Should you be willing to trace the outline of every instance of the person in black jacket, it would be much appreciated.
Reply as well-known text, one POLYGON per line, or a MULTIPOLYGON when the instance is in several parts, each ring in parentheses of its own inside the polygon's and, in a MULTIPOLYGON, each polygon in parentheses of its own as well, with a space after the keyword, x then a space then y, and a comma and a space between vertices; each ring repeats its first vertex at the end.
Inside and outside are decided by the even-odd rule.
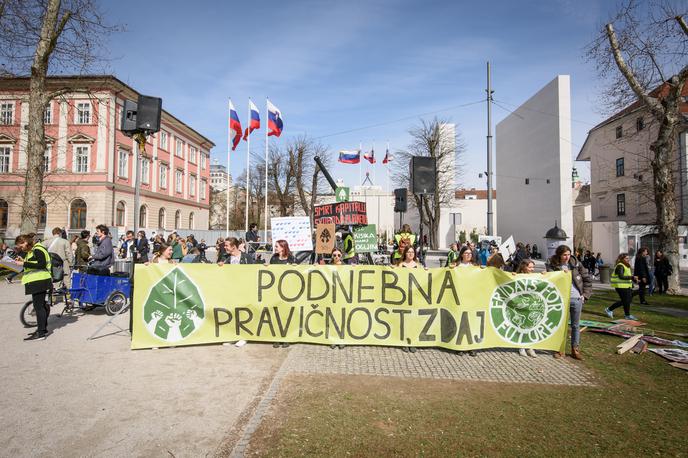
POLYGON ((136 242, 135 247, 137 254, 137 258, 136 263, 144 263, 149 261, 148 257, 150 250, 148 240, 145 231, 138 231, 138 239, 136 242))
POLYGON ((639 288, 638 293, 640 300, 640 304, 649 305, 645 299, 645 290, 649 283, 650 274, 646 258, 648 254, 648 249, 644 247, 641 247, 636 254, 633 275, 637 278, 639 288))
POLYGON ((224 251, 218 259, 218 265, 231 264, 252 264, 251 260, 245 252, 240 251, 239 246, 240 244, 237 238, 229 237, 224 242, 224 251))
POLYGON ((662 251, 657 250, 655 255, 654 263, 655 273, 654 273, 657 285, 657 290, 658 294, 662 294, 667 292, 668 288, 668 277, 673 273, 673 269, 667 258, 664 256, 662 251))

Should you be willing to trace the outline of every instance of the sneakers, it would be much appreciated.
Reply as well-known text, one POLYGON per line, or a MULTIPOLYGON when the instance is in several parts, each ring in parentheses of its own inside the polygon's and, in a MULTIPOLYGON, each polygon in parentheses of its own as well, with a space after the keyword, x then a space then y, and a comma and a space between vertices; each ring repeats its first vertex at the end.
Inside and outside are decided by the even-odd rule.
POLYGON ((37 331, 32 333, 27 337, 22 340, 27 341, 31 341, 46 340, 47 336, 48 336, 49 332, 44 332, 40 333, 37 331))
POLYGON ((526 350, 526 352, 529 357, 536 358, 537 356, 534 350, 529 348, 529 349, 526 350))
POLYGON ((477 354, 475 350, 469 350, 469 356, 473 357, 477 357, 477 354))
POLYGON ((5 280, 8 284, 13 284, 13 280, 8 276, 7 277, 6 275, 5 280))
POLYGON ((526 351, 526 349, 524 348, 520 348, 519 351, 519 355, 523 357, 526 357, 527 356, 526 351))
POLYGON ((417 348, 415 347, 408 347, 410 352, 412 353, 416 353, 417 352, 417 348))
POLYGON ((604 312, 610 319, 613 318, 613 311, 608 308, 605 308, 604 312))
POLYGON ((233 344, 237 347, 243 347, 248 342, 245 340, 240 340, 233 344))
POLYGON ((634 321, 638 319, 633 315, 628 315, 624 317, 626 318, 624 319, 629 320, 634 320, 634 321))

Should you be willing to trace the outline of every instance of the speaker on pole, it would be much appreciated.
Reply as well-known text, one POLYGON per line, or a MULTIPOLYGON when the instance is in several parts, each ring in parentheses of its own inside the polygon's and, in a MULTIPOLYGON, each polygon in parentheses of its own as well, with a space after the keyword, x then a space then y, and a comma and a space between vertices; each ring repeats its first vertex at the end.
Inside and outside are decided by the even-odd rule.
POLYGON ((137 116, 136 120, 137 128, 144 131, 152 133, 160 130, 162 100, 161 98, 139 95, 137 105, 137 116))
POLYGON ((399 188, 394 190, 395 199, 394 212, 407 212, 407 188, 399 188))
POLYGON ((417 195, 426 194, 434 194, 436 191, 436 161, 434 157, 420 156, 412 156, 410 163, 410 169, 411 189, 413 193, 417 195))

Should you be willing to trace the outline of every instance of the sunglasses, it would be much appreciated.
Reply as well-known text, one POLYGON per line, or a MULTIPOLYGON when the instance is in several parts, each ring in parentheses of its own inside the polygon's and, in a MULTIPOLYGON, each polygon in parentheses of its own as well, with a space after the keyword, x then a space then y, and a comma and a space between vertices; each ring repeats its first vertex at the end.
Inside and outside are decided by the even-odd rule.
POLYGON ((342 256, 341 254, 333 254, 332 257, 336 257, 338 258, 342 256))

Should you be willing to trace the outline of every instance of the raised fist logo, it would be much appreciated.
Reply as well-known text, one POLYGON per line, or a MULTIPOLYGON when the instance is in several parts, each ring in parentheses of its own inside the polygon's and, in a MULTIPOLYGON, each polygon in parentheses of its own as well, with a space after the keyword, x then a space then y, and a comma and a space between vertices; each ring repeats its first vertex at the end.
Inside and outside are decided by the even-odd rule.
POLYGON ((177 313, 172 313, 165 318, 165 323, 169 326, 168 330, 167 339, 169 341, 177 341, 182 339, 180 328, 182 320, 182 316, 177 313))

